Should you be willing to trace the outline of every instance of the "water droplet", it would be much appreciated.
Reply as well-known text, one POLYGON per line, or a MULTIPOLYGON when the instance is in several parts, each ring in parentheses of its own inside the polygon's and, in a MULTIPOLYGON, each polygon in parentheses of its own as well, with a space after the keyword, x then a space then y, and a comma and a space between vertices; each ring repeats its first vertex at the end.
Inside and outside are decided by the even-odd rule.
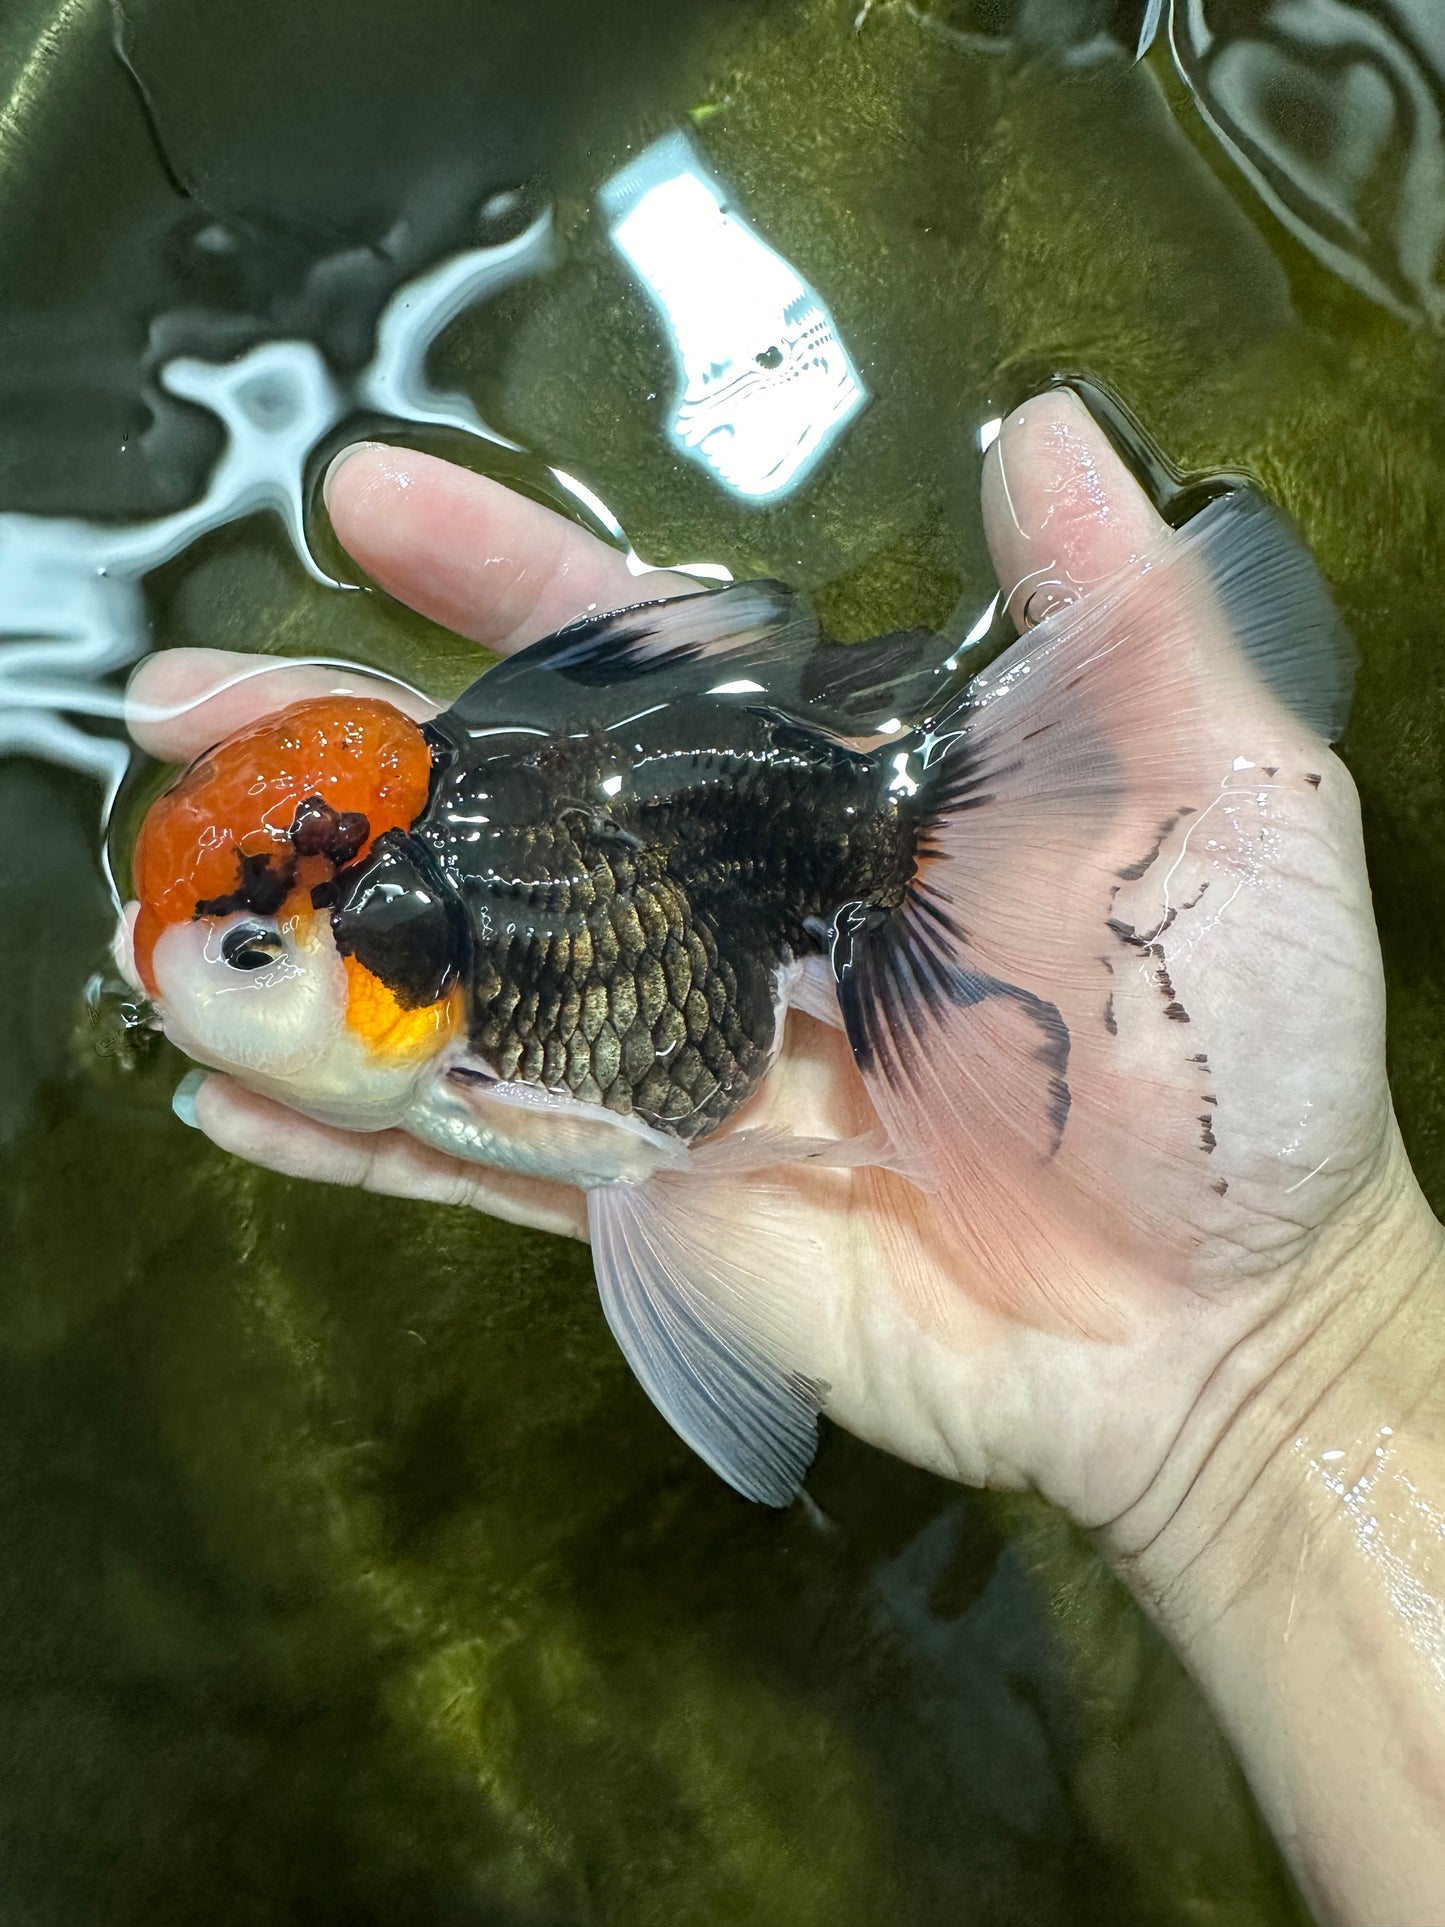
POLYGON ((1023 617, 1026 627, 1036 626, 1058 611, 1069 605, 1078 598, 1059 581, 1047 581, 1037 585, 1030 595, 1024 607, 1023 617))

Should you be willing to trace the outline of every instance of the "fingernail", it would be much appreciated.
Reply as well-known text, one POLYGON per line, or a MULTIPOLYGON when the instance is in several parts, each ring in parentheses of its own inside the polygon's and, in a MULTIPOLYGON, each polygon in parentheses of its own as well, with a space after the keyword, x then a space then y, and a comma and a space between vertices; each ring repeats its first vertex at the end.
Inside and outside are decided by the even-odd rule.
POLYGON ((331 493, 337 476, 342 467, 361 451, 386 446, 373 441, 361 441, 344 446, 334 457, 327 468, 322 485, 323 500, 329 510, 331 493))
POLYGON ((199 1069, 195 1069, 186 1074, 177 1086, 172 1099, 172 1109, 177 1118, 189 1128, 199 1129, 196 1102, 197 1096, 209 1073, 199 1069))

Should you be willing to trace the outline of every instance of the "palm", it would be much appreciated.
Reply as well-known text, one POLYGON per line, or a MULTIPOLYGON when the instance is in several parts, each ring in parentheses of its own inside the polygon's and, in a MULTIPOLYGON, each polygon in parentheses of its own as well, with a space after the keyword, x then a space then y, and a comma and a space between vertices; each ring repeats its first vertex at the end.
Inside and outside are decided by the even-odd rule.
MULTIPOLYGON (((953 1173, 969 1225, 900 1175, 874 1168, 786 1167, 736 1180, 710 1234, 720 1241, 764 1237, 801 1367, 828 1385, 827 1410, 846 1426, 916 1461, 975 1482, 1037 1484, 1088 1524, 1119 1518, 1138 1499, 1222 1358, 1289 1298, 1302 1254, 1389 1144, 1390 1114, 1382 1067, 1382 992, 1353 788, 1341 765, 1321 751, 1261 737, 1253 771, 1204 836, 1179 836, 1110 899, 1121 929, 1158 936, 1151 951, 1121 935, 1107 982, 1081 975, 1069 1021, 1093 1040, 1080 1069, 1084 1099, 1118 1125, 1094 1141, 1087 1178, 1034 1211, 1020 1209, 1006 1160, 964 1150, 953 1173), (1215 1142, 1184 1178, 1154 1117, 1184 1115, 1215 1142), (1193 1232, 1187 1275, 1149 1255, 1150 1217, 1193 1232), (1183 1050, 1171 1002, 1187 1011, 1190 1050, 1183 1050)), ((515 647, 588 607, 677 592, 675 578, 635 583, 612 552, 494 486, 415 457, 402 484, 384 454, 348 463, 331 501, 339 534, 378 578, 421 609, 500 648, 515 647)), ((984 497, 1001 582, 1096 581, 1153 538, 1154 515, 1071 400, 1058 396, 1010 422, 984 497)), ((201 1124, 220 1144, 292 1173, 476 1206, 556 1230, 581 1229, 579 1194, 455 1163, 391 1132, 367 1138, 324 1129, 214 1077, 202 1091, 201 1124)), ((138 706, 194 704, 177 720, 135 726, 145 745, 179 760, 266 708, 292 700, 322 671, 289 671, 208 698, 234 665, 212 653, 178 652, 145 665, 134 688, 138 706)), ((854 1136, 874 1119, 842 1032, 794 1014, 783 1053, 747 1121, 825 1138, 854 1136)), ((1028 850, 1028 893, 1044 907, 1066 882, 1069 851, 1028 850)), ((1114 876, 1138 851, 1110 854, 1114 876)))
MULTIPOLYGON (((767 1175, 768 1188, 787 1187, 793 1238, 828 1255, 834 1291, 814 1341, 819 1373, 834 1387, 827 1409, 852 1431, 969 1483, 1036 1484, 1085 1524, 1107 1524, 1134 1504, 1222 1358, 1288 1301, 1313 1237, 1349 1199, 1385 1146, 1391 1120, 1382 1067, 1379 971, 1352 785, 1338 763, 1330 773, 1339 799, 1332 843, 1280 851, 1278 869, 1258 890, 1242 892, 1189 958, 1182 939, 1169 949, 1167 967, 1192 1016, 1191 1037, 1237 1068, 1211 1078, 1219 1121, 1211 1167, 1247 1202, 1233 1215, 1211 1189, 1203 1201, 1226 1227, 1206 1238, 1191 1281, 1140 1288, 1100 1254, 1094 1224, 1080 1225, 1077 1245, 1021 1250, 1010 1267, 983 1278, 941 1238, 936 1206, 905 1180, 883 1171, 767 1175), (1022 1321, 1003 1310, 1052 1270, 1068 1292, 1090 1286, 1096 1337, 1022 1321), (1294 1139, 1302 1148, 1284 1176, 1278 1175, 1277 1144, 1294 1139), (1323 1171, 1304 1147, 1320 1140, 1335 1147, 1323 1171)), ((768 1114, 820 1135, 854 1130, 867 1097, 839 1032, 800 1018, 764 1101, 768 1114)), ((1158 1058, 1133 1067, 1141 1082, 1172 1075, 1178 1037, 1160 1025, 1158 1058)))

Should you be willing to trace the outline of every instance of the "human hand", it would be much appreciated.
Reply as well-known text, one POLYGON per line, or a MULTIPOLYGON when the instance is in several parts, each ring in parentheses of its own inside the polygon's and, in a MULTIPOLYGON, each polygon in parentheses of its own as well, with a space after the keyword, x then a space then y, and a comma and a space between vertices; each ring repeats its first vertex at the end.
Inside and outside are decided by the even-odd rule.
MULTIPOLYGON (((1346 1291, 1341 1260, 1379 1219, 1420 1219, 1383 1082, 1383 994, 1352 784, 1344 768, 1321 747, 1308 794, 1268 799, 1266 860, 1229 847, 1193 859, 1221 883, 1205 915, 1171 929, 1162 961, 1191 1017, 1191 1044, 1209 1059, 1219 1146, 1209 1173, 1234 1186, 1236 1203, 1200 1226, 1201 1260, 1187 1279, 1112 1263, 1099 1241, 1101 1197, 1089 1222, 1030 1228, 1025 1209, 992 1254, 987 1213, 969 1250, 960 1250, 938 1201, 890 1170, 792 1166, 690 1185, 690 1233, 700 1250, 725 1252, 769 1278, 793 1361, 828 1388, 824 1408, 844 1425, 906 1457, 972 1483, 1039 1486, 1085 1524, 1107 1527, 1122 1555, 1153 1544, 1244 1406, 1347 1305, 1351 1317, 1387 1314, 1384 1285, 1365 1299, 1346 1291), (1089 1302, 1076 1321, 1040 1319, 1035 1285, 1051 1274, 1089 1302), (1280 1153, 1292 1133, 1330 1148, 1324 1171, 1280 1153)), ((686 578, 631 576, 613 550, 496 485, 421 456, 377 448, 356 453, 336 471, 328 501, 339 538, 378 582, 425 613, 505 653, 589 610, 687 591, 686 578)), ((1106 577, 1164 536, 1159 519, 1072 396, 1045 396, 1009 418, 985 473, 985 516, 1000 581, 1019 609, 1044 578, 1075 592, 1106 577)), ((221 1146, 288 1173, 480 1208, 551 1230, 585 1233, 581 1194, 446 1158, 398 1132, 346 1133, 310 1122, 218 1075, 207 1075, 191 1099, 196 1123, 221 1146)), ((291 667, 221 690, 239 659, 182 650, 149 659, 131 684, 137 741, 179 762, 268 710, 339 685, 335 672, 291 667)), ((840 1031, 793 1013, 784 1052, 747 1116, 748 1125, 819 1138, 857 1137, 873 1122, 869 1099, 840 1031)), ((1146 1124, 1159 1089, 1176 1081, 1181 1037, 1141 988, 1137 1023, 1121 983, 1117 1064, 1146 1124)), ((1029 887, 1048 918, 1050 850, 1028 851, 1029 887)), ((990 1173, 981 1165, 968 1192, 988 1196, 990 1173)), ((1151 878, 1130 916, 1143 929, 1151 878)), ((1145 1188, 1151 1179, 1146 1141, 1137 1159, 1145 1188)))

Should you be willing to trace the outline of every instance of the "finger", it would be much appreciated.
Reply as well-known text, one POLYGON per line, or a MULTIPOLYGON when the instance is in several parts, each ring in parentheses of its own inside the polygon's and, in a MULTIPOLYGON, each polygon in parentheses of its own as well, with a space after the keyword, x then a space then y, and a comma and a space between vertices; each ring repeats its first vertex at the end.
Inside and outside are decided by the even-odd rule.
POLYGON ((360 444, 338 457, 327 478, 326 501, 337 536, 366 572, 398 598, 450 629, 504 653, 554 631, 580 615, 699 590, 695 580, 662 570, 634 576, 620 553, 551 510, 485 477, 422 453, 381 444, 360 444))
POLYGON ((391 680, 324 665, 289 663, 278 659, 210 649, 180 648, 159 652, 143 660, 132 675, 125 694, 125 720, 132 737, 143 750, 164 761, 189 762, 207 748, 269 713, 298 700, 325 695, 358 695, 379 698, 423 721, 436 713, 437 705, 391 680))
POLYGON ((1159 539, 1166 526, 1099 426, 1072 392, 1061 389, 1036 397, 1008 416, 985 462, 982 491, 985 530, 1001 588, 1017 626, 1022 630, 1143 553, 1159 539))
POLYGON ((445 1156, 397 1130, 357 1134, 319 1124, 250 1091, 221 1074, 207 1074, 179 1110, 222 1149, 284 1175, 423 1201, 465 1206, 516 1224, 586 1240, 587 1224, 584 1193, 569 1186, 505 1173, 445 1156))
MULTIPOLYGON (((564 518, 484 477, 413 451, 363 444, 339 457, 327 480, 327 500, 338 535, 370 574, 401 599, 463 634, 505 653, 565 625, 590 608, 604 609, 698 590, 694 579, 663 570, 633 576, 623 556, 564 518)), ((216 650, 178 649, 149 656, 134 673, 126 694, 126 723, 139 746, 162 760, 186 762, 231 733, 288 703, 322 694, 363 694, 386 700, 422 719, 435 713, 435 705, 393 683, 320 665, 292 664, 216 650)))

